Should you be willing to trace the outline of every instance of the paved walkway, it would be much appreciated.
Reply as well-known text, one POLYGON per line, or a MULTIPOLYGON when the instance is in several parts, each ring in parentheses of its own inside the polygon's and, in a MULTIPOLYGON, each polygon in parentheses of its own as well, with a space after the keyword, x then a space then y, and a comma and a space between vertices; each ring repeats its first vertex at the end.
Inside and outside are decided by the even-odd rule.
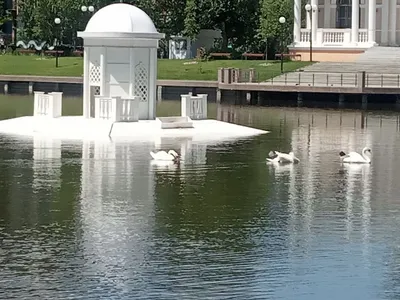
POLYGON ((299 85, 322 86, 330 86, 334 87, 341 86, 356 86, 358 81, 357 76, 358 73, 364 71, 367 73, 366 78, 366 87, 381 87, 400 88, 400 47, 375 47, 368 50, 364 53, 354 62, 324 62, 316 63, 310 66, 303 68, 303 72, 297 72, 289 73, 279 76, 267 81, 268 84, 281 85, 299 85))

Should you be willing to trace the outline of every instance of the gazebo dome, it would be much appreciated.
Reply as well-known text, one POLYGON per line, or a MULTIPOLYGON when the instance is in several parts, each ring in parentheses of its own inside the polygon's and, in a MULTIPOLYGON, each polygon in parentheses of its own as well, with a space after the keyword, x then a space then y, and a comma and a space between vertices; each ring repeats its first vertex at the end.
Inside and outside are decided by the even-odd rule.
POLYGON ((85 36, 93 33, 98 36, 102 35, 110 35, 111 33, 136 35, 140 36, 147 35, 153 36, 156 35, 160 35, 151 19, 144 11, 133 5, 122 3, 115 3, 102 8, 93 15, 87 24, 84 34, 85 36))

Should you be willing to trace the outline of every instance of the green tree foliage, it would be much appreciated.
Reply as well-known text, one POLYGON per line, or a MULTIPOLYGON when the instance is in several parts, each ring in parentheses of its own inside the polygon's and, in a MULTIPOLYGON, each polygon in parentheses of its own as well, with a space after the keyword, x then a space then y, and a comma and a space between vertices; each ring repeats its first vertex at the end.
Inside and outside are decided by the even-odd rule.
POLYGON ((222 39, 221 48, 225 51, 229 43, 235 48, 247 48, 251 46, 257 34, 257 30, 259 21, 259 5, 258 0, 198 0, 197 3, 198 15, 197 19, 200 27, 206 29, 218 29, 221 31, 222 39))
MULTIPOLYGON (((232 45, 233 50, 239 52, 249 51, 256 52, 263 52, 264 44, 266 38, 276 41, 280 38, 283 29, 286 40, 290 40, 293 21, 293 0, 157 0, 123 1, 136 5, 142 9, 151 17, 159 31, 166 34, 167 40, 170 35, 184 34, 194 39, 201 29, 220 29, 222 36, 219 50, 227 50, 228 45, 232 45), (284 16, 287 21, 283 27, 278 21, 280 16, 284 16)), ((18 18, 19 36, 18 40, 33 40, 51 42, 56 38, 61 38, 65 43, 74 44, 77 39, 76 32, 83 30, 91 15, 88 11, 84 13, 80 9, 82 5, 89 5, 87 0, 19 0, 19 14, 18 18), (61 25, 55 25, 54 20, 58 16, 61 20, 61 25)), ((94 0, 89 3, 97 10, 108 4, 116 2, 112 0, 94 0)), ((0 21, 2 15, 0 10, 0 21)))
POLYGON ((198 33, 200 29, 200 26, 198 20, 198 12, 195 0, 187 0, 185 9, 184 13, 186 17, 185 16, 184 25, 184 34, 189 37, 194 39, 198 33))
POLYGON ((280 44, 282 41, 286 48, 292 39, 293 17, 293 0, 261 0, 260 17, 260 24, 259 31, 261 39, 268 41, 268 45, 269 51, 274 52, 277 50, 280 50, 280 44), (286 21, 283 25, 279 21, 279 17, 285 17, 286 21))
POLYGON ((288 39, 291 34, 290 28, 292 28, 293 24, 293 6, 291 0, 262 0, 260 20, 260 31, 262 38, 274 38, 279 37, 282 33, 282 29, 284 32, 288 39), (282 25, 278 22, 280 17, 286 17, 286 23, 282 25))
POLYGON ((6 22, 11 20, 11 14, 5 10, 3 6, 0 6, 0 29, 1 31, 2 27, 6 22))
POLYGON ((147 13, 153 21, 155 25, 159 31, 166 34, 166 36, 175 35, 181 33, 184 29, 184 25, 185 15, 184 13, 186 5, 186 0, 142 0, 140 1, 132 1, 131 5, 132 4, 137 6, 147 13))

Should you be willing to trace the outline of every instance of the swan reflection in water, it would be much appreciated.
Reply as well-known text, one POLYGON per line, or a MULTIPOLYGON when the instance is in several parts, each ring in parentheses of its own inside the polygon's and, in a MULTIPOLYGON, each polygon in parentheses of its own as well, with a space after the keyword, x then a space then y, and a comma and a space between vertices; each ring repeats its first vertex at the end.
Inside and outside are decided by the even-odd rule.
POLYGON ((154 170, 159 171, 164 171, 169 172, 178 170, 189 169, 193 168, 195 166, 206 165, 206 154, 208 143, 194 143, 191 138, 178 139, 174 138, 164 137, 156 140, 156 147, 159 149, 181 149, 178 152, 179 158, 171 161, 165 160, 151 160, 150 165, 154 170))
POLYGON ((361 219, 363 247, 362 251, 364 258, 368 258, 370 229, 371 215, 371 208, 370 204, 371 198, 371 184, 372 180, 371 175, 371 164, 353 164, 343 163, 342 165, 346 175, 347 186, 346 191, 346 198, 347 208, 346 212, 347 218, 346 222, 347 232, 347 239, 351 239, 351 235, 353 227, 353 222, 354 216, 353 209, 353 205, 361 205, 361 219), (359 202, 357 203, 358 198, 359 202))
POLYGON ((151 160, 150 163, 151 167, 156 170, 165 171, 173 171, 177 170, 179 166, 179 162, 171 161, 165 161, 151 160))
POLYGON ((293 171, 295 166, 291 163, 287 163, 283 164, 277 161, 270 161, 266 164, 272 168, 270 169, 274 169, 275 173, 275 175, 282 176, 287 174, 291 175, 293 171))

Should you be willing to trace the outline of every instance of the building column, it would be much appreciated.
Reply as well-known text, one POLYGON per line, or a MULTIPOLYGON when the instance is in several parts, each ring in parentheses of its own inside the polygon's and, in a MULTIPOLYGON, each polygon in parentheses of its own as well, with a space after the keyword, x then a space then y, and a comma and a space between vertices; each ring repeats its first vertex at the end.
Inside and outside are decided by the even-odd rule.
POLYGON ((311 5, 314 7, 316 7, 315 12, 312 8, 312 26, 311 31, 312 29, 312 35, 313 43, 315 43, 317 42, 317 38, 318 20, 318 0, 311 0, 311 5))
POLYGON ((301 28, 301 0, 295 0, 294 3, 294 25, 293 32, 294 42, 295 44, 300 42, 301 28))
POLYGON ((396 39, 397 19, 397 1, 395 0, 390 0, 389 5, 389 44, 392 45, 396 45, 397 43, 396 39))
POLYGON ((148 98, 148 120, 152 120, 156 119, 156 106, 157 84, 157 64, 158 60, 157 53, 157 48, 151 48, 150 51, 149 77, 148 88, 149 93, 148 98))
POLYGON ((89 57, 90 51, 89 47, 85 45, 84 48, 84 68, 83 89, 83 117, 86 118, 90 118, 90 88, 91 90, 89 79, 90 73, 89 75, 90 69, 89 65, 90 63, 90 59, 89 57))
POLYGON ((381 42, 383 45, 387 45, 388 43, 388 30, 389 30, 388 26, 389 26, 389 2, 391 2, 391 0, 387 0, 382 2, 381 27, 381 42), (388 16, 388 17, 386 17, 384 16, 388 16))
POLYGON ((325 0, 324 3, 324 28, 331 28, 331 7, 330 0, 325 0))
POLYGON ((368 0, 368 42, 371 44, 375 44, 376 20, 376 0, 368 0))
POLYGON ((359 0, 352 0, 352 10, 351 29, 351 42, 352 44, 356 44, 358 43, 359 29, 359 0))

